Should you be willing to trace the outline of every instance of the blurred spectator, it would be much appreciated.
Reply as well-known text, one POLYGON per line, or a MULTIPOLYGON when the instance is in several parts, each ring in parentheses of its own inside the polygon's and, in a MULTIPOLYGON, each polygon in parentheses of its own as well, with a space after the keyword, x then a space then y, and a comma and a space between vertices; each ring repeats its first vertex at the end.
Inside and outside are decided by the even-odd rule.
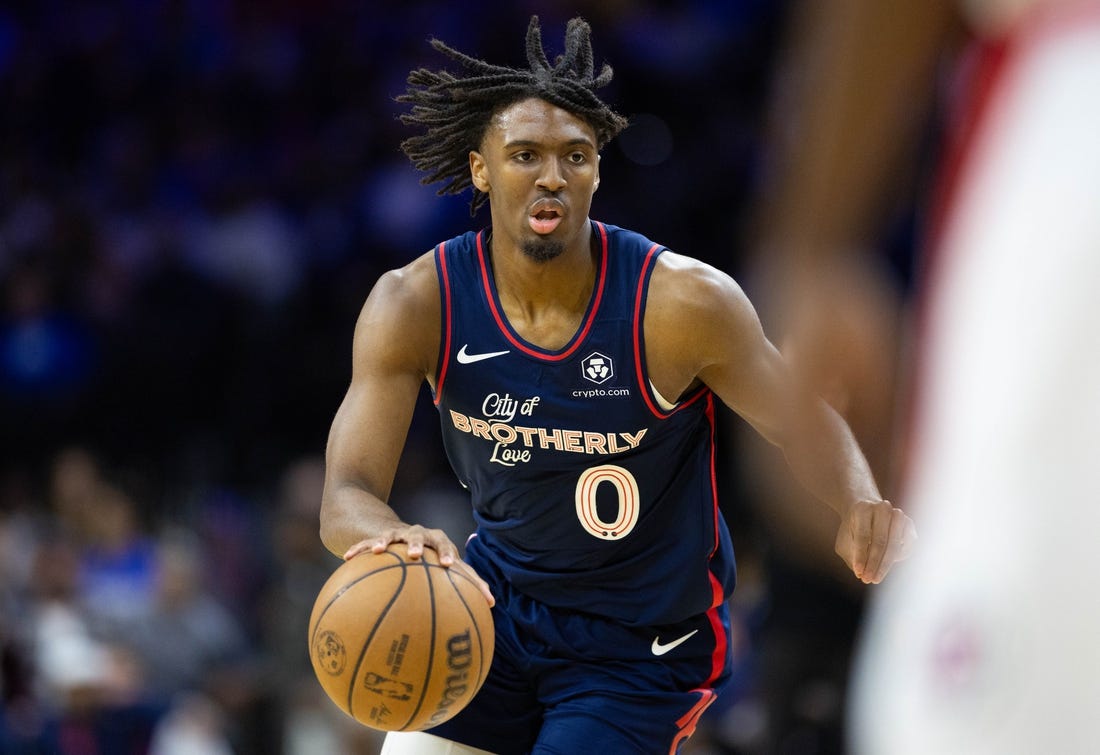
POLYGON ((104 481, 91 490, 84 513, 84 537, 76 543, 78 558, 78 597, 87 610, 95 631, 103 635, 128 634, 153 602, 157 579, 156 547, 143 522, 139 521, 139 503, 118 485, 104 481))
POLYGON ((41 263, 22 262, 8 271, 0 289, 4 299, 0 304, 0 410, 9 428, 20 427, 23 442, 32 450, 42 450, 50 440, 49 430, 59 425, 64 426, 68 417, 79 412, 80 402, 87 400, 91 389, 97 349, 89 324, 59 300, 58 281, 41 263))
POLYGON ((17 751, 20 743, 33 739, 42 724, 42 712, 39 707, 34 656, 35 648, 29 594, 36 569, 36 556, 41 536, 38 493, 26 469, 6 467, 0 473, 0 752, 17 751))
POLYGON ((78 556, 64 541, 46 541, 38 551, 31 587, 29 634, 34 638, 33 664, 38 708, 36 725, 24 726, 14 739, 17 746, 33 751, 35 747, 72 753, 98 753, 114 748, 144 750, 159 712, 143 700, 141 667, 123 646, 96 637, 78 594, 78 556))
POLYGON ((51 515, 51 523, 61 536, 72 542, 84 542, 88 539, 94 497, 104 483, 100 463, 93 452, 83 444, 63 445, 49 460, 47 487, 46 493, 51 515))
POLYGON ((191 536, 174 535, 161 537, 156 554, 157 563, 155 593, 128 629, 125 638, 138 654, 146 671, 147 691, 159 700, 170 700, 178 694, 193 690, 216 694, 219 681, 237 679, 246 685, 252 676, 254 663, 246 636, 237 618, 211 595, 205 586, 204 557, 191 536))
POLYGON ((273 565, 262 605, 262 645, 268 656, 269 676, 276 691, 278 721, 285 755, 308 755, 319 752, 375 753, 381 748, 382 734, 358 725, 328 698, 314 676, 307 642, 309 621, 316 598, 325 582, 340 562, 323 547, 317 534, 324 470, 322 456, 311 454, 292 461, 281 473, 276 491, 273 531, 273 565))
POLYGON ((157 584, 154 598, 126 635, 126 641, 140 659, 146 674, 146 696, 167 708, 166 718, 158 725, 156 747, 174 753, 173 747, 202 747, 211 753, 237 745, 245 751, 260 751, 266 740, 251 729, 254 715, 265 697, 258 658, 238 618, 206 588, 205 555, 193 535, 175 532, 162 534, 157 547, 157 584))
POLYGON ((320 543, 317 533, 323 476, 323 464, 319 456, 308 456, 291 463, 283 472, 278 486, 272 539, 273 553, 272 569, 263 603, 263 643, 270 655, 277 687, 295 697, 294 689, 311 680, 313 673, 307 647, 308 625, 314 602, 322 586, 339 563, 320 543))
POLYGON ((223 711, 199 694, 191 694, 180 698, 169 712, 157 723, 149 749, 150 755, 233 755, 234 749, 225 734, 226 726, 223 711))

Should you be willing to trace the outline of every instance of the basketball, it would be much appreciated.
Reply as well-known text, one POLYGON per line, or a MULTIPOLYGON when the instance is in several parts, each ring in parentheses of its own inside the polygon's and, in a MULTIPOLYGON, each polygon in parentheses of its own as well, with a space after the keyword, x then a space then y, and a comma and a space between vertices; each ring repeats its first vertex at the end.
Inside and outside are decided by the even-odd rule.
POLYGON ((309 650, 314 672, 328 696, 347 714, 367 727, 385 731, 413 731, 431 728, 451 718, 466 706, 485 682, 495 646, 491 608, 475 584, 456 569, 440 566, 437 552, 426 547, 420 560, 409 560, 405 543, 393 543, 384 554, 363 553, 341 564, 324 584, 315 602, 309 625, 309 650))

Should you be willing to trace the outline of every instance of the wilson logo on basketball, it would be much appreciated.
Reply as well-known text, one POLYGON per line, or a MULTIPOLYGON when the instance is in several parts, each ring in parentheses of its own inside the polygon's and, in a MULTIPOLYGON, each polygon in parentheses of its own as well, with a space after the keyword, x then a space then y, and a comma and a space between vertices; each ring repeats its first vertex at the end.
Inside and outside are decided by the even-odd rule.
POLYGON ((318 662, 318 666, 331 675, 338 675, 343 672, 346 665, 346 653, 344 645, 339 636, 334 631, 324 631, 319 634, 315 641, 314 652, 318 662))
POLYGON ((468 688, 467 677, 473 659, 470 632, 467 631, 449 638, 447 642, 447 665, 450 672, 447 677, 441 700, 430 718, 431 723, 441 722, 450 718, 449 709, 458 701, 465 697, 468 688))

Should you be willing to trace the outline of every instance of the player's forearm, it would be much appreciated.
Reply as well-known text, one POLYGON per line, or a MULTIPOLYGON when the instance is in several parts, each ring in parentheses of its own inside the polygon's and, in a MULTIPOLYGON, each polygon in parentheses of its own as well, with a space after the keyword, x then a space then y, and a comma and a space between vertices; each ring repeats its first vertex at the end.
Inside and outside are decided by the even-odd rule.
POLYGON ((326 487, 322 503, 320 518, 320 536, 323 543, 331 552, 341 557, 354 545, 366 539, 379 536, 382 532, 406 525, 389 505, 362 487, 351 483, 344 483, 326 487))
POLYGON ((852 504, 862 500, 877 501, 882 497, 869 465, 850 428, 840 415, 823 401, 818 400, 814 408, 803 412, 797 428, 782 445, 788 464, 796 478, 812 494, 842 516, 852 504))

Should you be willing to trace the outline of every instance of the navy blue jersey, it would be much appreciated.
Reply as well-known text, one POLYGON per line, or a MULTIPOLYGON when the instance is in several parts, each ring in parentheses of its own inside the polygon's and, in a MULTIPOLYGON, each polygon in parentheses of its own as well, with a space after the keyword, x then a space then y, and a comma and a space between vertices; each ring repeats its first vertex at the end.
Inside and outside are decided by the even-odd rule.
POLYGON ((444 446, 455 473, 471 493, 479 548, 488 554, 515 588, 548 605, 600 615, 638 626, 671 624, 706 611, 725 599, 734 586, 733 546, 718 507, 715 468, 715 398, 703 385, 670 408, 656 395, 647 376, 642 325, 649 282, 657 258, 665 249, 634 232, 594 222, 598 258, 595 287, 579 330, 563 348, 549 351, 523 340, 505 318, 489 264, 486 232, 470 232, 439 245, 435 251, 442 298, 442 333, 435 401, 440 413, 444 446))

